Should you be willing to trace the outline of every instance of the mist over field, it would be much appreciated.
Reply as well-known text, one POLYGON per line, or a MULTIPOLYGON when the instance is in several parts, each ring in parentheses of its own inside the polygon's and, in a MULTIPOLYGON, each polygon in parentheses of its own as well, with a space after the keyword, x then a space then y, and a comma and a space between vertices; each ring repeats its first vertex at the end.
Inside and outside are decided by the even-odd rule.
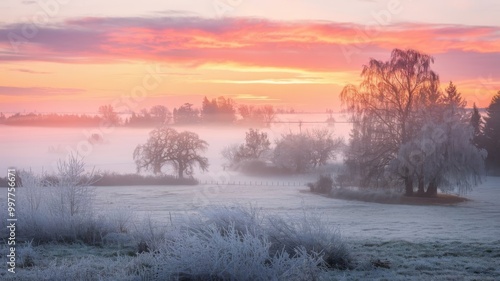
MULTIPOLYGON (((242 144, 248 128, 242 126, 174 126, 175 130, 195 132, 210 145, 205 154, 210 164, 208 171, 194 173, 199 185, 176 186, 171 185, 97 186, 92 190, 92 217, 108 226, 101 233, 106 250, 98 250, 85 245, 85 254, 75 254, 83 250, 73 245, 47 247, 21 243, 18 260, 26 265, 26 259, 33 260, 34 266, 21 269, 27 281, 42 278, 64 278, 95 264, 105 264, 105 273, 88 271, 77 280, 90 280, 96 276, 112 280, 118 276, 123 280, 135 280, 133 276, 119 274, 120 267, 138 271, 139 276, 150 276, 148 272, 136 267, 138 261, 161 266, 162 261, 149 259, 146 252, 135 257, 125 257, 142 249, 140 245, 160 249, 165 235, 170 236, 182 229, 186 221, 199 220, 198 225, 188 222, 189 227, 204 227, 214 222, 229 226, 262 228, 272 240, 275 230, 265 228, 279 218, 295 225, 305 219, 309 230, 316 235, 339 235, 331 238, 303 237, 302 243, 313 243, 315 251, 330 251, 325 241, 316 239, 334 239, 350 252, 344 257, 352 270, 338 274, 334 271, 317 272, 312 275, 280 275, 295 280, 305 280, 317 276, 327 280, 356 279, 403 279, 420 280, 431 273, 439 279, 457 279, 463 275, 479 277, 484 280, 494 280, 500 273, 496 264, 500 233, 500 224, 496 221, 500 213, 500 177, 490 177, 466 196, 469 201, 456 205, 428 206, 373 203, 324 197, 311 193, 305 183, 314 182, 320 174, 338 175, 341 171, 344 154, 339 152, 336 159, 328 165, 297 174, 249 175, 229 168, 220 151, 232 144, 242 144), (65 251, 64 257, 76 259, 55 273, 44 268, 50 264, 40 259, 41 255, 61 255, 59 251, 65 251), (107 258, 110 254, 124 257, 116 259, 107 258), (320 219, 321 227, 313 223, 320 219), (82 259, 91 259, 84 265, 82 259)), ((6 170, 10 167, 48 174, 56 172, 58 160, 70 157, 70 149, 76 151, 79 143, 86 143, 91 149, 84 158, 86 170, 127 174, 137 173, 132 155, 136 146, 146 141, 151 128, 135 128, 117 127, 105 134, 97 128, 70 128, 1 126, 3 156, 10 162, 2 162, 0 169, 6 170), (93 133, 102 134, 103 139, 97 143, 86 142, 93 133)), ((352 126, 345 114, 334 114, 336 124, 324 123, 329 114, 278 114, 275 124, 260 131, 267 133, 274 147, 276 140, 289 133, 306 132, 321 128, 347 141, 350 137, 352 126)), ((41 203, 55 195, 49 188, 33 187, 16 189, 18 198, 24 198, 36 192, 41 203)), ((30 228, 41 223, 46 224, 53 220, 69 225, 74 223, 58 216, 51 218, 43 215, 31 223, 30 228)), ((251 275, 259 268, 253 267, 247 271, 230 273, 242 280, 249 278, 266 279, 275 277, 251 275)), ((373 199, 394 194, 366 193, 365 197, 373 199)), ((0 208, 6 208, 6 196, 2 191, 0 208)), ((54 235, 71 231, 60 227, 54 235)), ((165 174, 174 173, 173 169, 164 169, 165 174)), ((31 201, 20 200, 18 204, 27 204, 31 201)), ((186 245, 178 245, 181 254, 186 245)), ((340 253, 339 247, 331 253, 340 253)), ((186 255, 203 255, 198 252, 186 255)), ((84 220, 78 223, 84 225, 88 223, 84 220)), ((170 260, 169 263, 186 262, 170 260)), ((273 269, 275 275, 281 269, 273 269)), ((175 278, 167 274, 165 278, 175 278)))
POLYGON ((0 265, 0 281, 234 281, 419 280, 500 281, 500 16, 498 1, 322 0, 271 1, 255 0, 193 0, 171 1, 90 0, 82 1, 45 0, 41 1, 0 1, 0 265))
MULTIPOLYGON (((61 127, 29 127, 1 126, 0 137, 2 137, 2 156, 10 160, 0 162, 0 169, 5 170, 10 167, 16 167, 22 169, 31 169, 37 172, 54 172, 58 160, 67 157, 71 152, 76 152, 85 157, 85 161, 88 168, 121 173, 136 173, 136 167, 132 157, 133 152, 136 146, 146 141, 152 128, 132 128, 116 127, 109 130, 96 127, 83 128, 61 127), (98 134, 103 136, 103 142, 94 144, 87 142, 92 134, 98 134)), ((211 173, 217 173, 223 170, 223 159, 221 152, 227 145, 244 143, 245 133, 249 128, 245 126, 197 125, 188 126, 174 125, 175 129, 195 132, 210 144, 205 154, 210 159, 210 168, 208 172, 196 175, 197 178, 208 179, 211 173)), ((339 123, 329 127, 325 120, 330 116, 326 113, 316 113, 314 114, 290 114, 278 115, 276 121, 281 123, 275 123, 269 128, 261 129, 269 135, 270 140, 276 140, 283 134, 291 132, 307 131, 315 128, 326 128, 336 136, 348 139, 352 125, 345 114, 336 114, 335 118, 339 123), (299 126, 300 121, 305 122, 299 126)))

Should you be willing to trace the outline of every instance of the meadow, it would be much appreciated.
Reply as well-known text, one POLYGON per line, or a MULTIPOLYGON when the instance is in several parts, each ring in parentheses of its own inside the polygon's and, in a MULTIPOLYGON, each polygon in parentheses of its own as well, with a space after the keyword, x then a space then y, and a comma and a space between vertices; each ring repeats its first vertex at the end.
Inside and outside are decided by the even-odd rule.
MULTIPOLYGON (((174 186, 93 186, 88 216, 79 217, 76 221, 65 215, 51 213, 50 207, 43 212, 25 212, 21 219, 25 219, 24 232, 19 232, 17 248, 17 272, 15 276, 1 272, 3 280, 422 280, 498 280, 500 276, 499 258, 500 246, 500 177, 490 177, 466 196, 468 201, 453 205, 436 206, 392 205, 335 199, 310 193, 305 183, 314 181, 320 173, 335 174, 342 161, 341 157, 324 167, 303 174, 259 177, 246 175, 224 168, 220 151, 229 144, 242 142, 247 128, 223 127, 214 128, 198 127, 180 128, 196 132, 211 145, 206 153, 210 163, 209 172, 194 174, 200 185, 174 186), (36 225, 40 232, 22 237, 36 225), (45 236, 33 239, 43 232, 45 236)), ((50 163, 65 155, 65 147, 75 145, 85 137, 84 129, 3 127, 0 131, 4 140, 2 170, 14 166, 38 173, 50 171, 50 163), (37 139, 29 138, 30 134, 36 135, 37 139)), ((104 136, 104 142, 94 146, 85 159, 88 169, 130 173, 135 172, 132 154, 133 148, 147 138, 148 129, 133 129, 118 128, 104 136)), ((280 123, 266 130, 272 140, 289 131, 305 130, 322 125, 304 122, 300 129, 297 123, 280 123)), ((32 198, 36 193, 42 205, 50 201, 58 191, 39 189, 17 188, 17 198, 32 198)), ((330 129, 337 135, 348 139, 350 123, 340 123, 330 129)), ((1 188, 0 209, 7 210, 6 189, 1 188)), ((298 117, 312 121, 325 119, 324 114, 298 117)), ((4 242, 1 253, 7 253, 8 247, 4 242)), ((2 254, 0 261, 6 265, 6 254, 2 254)), ((2 225, 4 229, 6 213, 2 212, 2 225)), ((30 202, 19 199, 19 204, 30 202)))

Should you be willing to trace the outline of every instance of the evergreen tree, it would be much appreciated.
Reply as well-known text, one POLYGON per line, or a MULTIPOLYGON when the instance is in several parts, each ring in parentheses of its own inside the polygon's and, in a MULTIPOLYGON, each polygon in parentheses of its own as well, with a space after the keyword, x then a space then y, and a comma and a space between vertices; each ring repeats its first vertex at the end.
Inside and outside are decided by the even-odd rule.
POLYGON ((470 123, 473 129, 473 142, 476 147, 480 147, 481 145, 481 136, 482 118, 475 103, 473 105, 473 110, 472 115, 470 121, 470 123))
POLYGON ((490 105, 487 109, 487 117, 485 117, 484 136, 484 146, 488 152, 488 156, 487 160, 490 165, 496 166, 500 166, 500 90, 493 98, 490 105))
POLYGON ((445 93, 441 99, 441 103, 449 105, 452 108, 461 108, 466 106, 467 102, 462 98, 461 93, 458 92, 456 87, 451 80, 448 86, 445 90, 445 93))

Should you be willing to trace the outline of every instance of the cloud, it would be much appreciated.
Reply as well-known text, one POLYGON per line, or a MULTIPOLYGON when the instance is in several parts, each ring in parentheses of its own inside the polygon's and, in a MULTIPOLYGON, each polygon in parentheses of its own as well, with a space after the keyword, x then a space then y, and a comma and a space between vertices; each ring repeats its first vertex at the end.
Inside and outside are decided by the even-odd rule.
POLYGON ((0 86, 0 96, 26 96, 39 97, 54 96, 73 95, 83 94, 86 91, 82 89, 72 88, 60 88, 38 87, 14 87, 0 86))
MULTIPOLYGON (((254 66, 312 70, 317 71, 331 71, 359 69, 370 57, 384 59, 393 48, 412 48, 432 54, 443 54, 460 51, 462 55, 473 54, 485 54, 492 59, 500 60, 500 27, 490 27, 455 25, 415 24, 397 24, 385 26, 370 26, 322 21, 297 21, 291 22, 277 21, 255 18, 231 18, 213 19, 190 16, 179 16, 177 12, 155 17, 91 18, 71 19, 53 26, 39 27, 36 36, 20 46, 20 54, 9 51, 0 52, 0 60, 11 61, 52 61, 70 63, 105 63, 133 61, 160 61, 171 64, 181 64, 193 67, 211 64, 233 64, 250 67, 254 66)), ((21 34, 24 22, 0 27, 0 49, 12 50, 8 34, 21 34)))
POLYGON ((22 68, 10 68, 12 69, 8 69, 11 71, 27 73, 32 74, 50 74, 51 72, 36 71, 28 69, 22 68))

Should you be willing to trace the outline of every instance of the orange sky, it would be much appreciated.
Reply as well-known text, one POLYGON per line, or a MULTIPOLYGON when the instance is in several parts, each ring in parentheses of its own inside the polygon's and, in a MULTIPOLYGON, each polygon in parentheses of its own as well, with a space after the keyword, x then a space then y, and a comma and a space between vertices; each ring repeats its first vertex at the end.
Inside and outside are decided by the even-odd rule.
MULTIPOLYGON (((95 112, 101 104, 126 104, 129 109, 136 110, 156 104, 163 104, 171 109, 185 102, 189 102, 199 105, 203 96, 214 97, 223 95, 232 98, 238 103, 272 104, 281 107, 309 111, 324 111, 329 108, 337 110, 339 106, 338 95, 344 85, 358 82, 361 67, 371 58, 387 60, 393 48, 413 48, 433 55, 436 60, 434 68, 438 73, 444 86, 452 79, 471 106, 474 101, 482 108, 488 105, 494 93, 500 90, 500 28, 498 22, 462 22, 449 15, 447 23, 437 22, 422 13, 424 21, 412 18, 414 14, 405 16, 402 7, 390 7, 386 0, 378 6, 358 0, 349 15, 354 20, 348 21, 341 15, 328 20, 319 7, 331 8, 331 2, 316 0, 317 6, 299 6, 303 9, 303 18, 274 18, 270 11, 255 15, 259 7, 244 3, 233 8, 234 14, 211 16, 200 11, 149 13, 136 15, 131 11, 100 13, 96 3, 90 1, 80 14, 68 5, 49 10, 29 4, 24 17, 21 7, 9 7, 19 18, 6 17, 6 22, 0 24, 0 112, 34 111, 41 112, 95 112), (360 10, 365 5, 371 9, 360 10), (244 13, 239 9, 253 12, 244 13)), ((485 10, 485 20, 497 10, 496 6, 485 10)), ((160 2, 152 1, 152 9, 169 9, 168 5, 160 8, 160 2)), ((473 9, 473 7, 456 5, 455 9, 473 9)))

